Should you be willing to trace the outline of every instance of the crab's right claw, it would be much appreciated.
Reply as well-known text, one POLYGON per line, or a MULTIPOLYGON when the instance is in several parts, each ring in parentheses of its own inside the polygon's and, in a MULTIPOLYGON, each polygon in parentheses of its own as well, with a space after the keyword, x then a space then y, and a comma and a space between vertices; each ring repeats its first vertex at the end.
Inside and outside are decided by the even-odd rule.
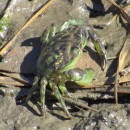
POLYGON ((91 30, 88 30, 89 35, 91 38, 96 50, 98 53, 100 57, 101 61, 101 66, 103 70, 105 70, 107 62, 107 56, 103 41, 101 40, 99 36, 95 33, 93 29, 89 29, 91 30))

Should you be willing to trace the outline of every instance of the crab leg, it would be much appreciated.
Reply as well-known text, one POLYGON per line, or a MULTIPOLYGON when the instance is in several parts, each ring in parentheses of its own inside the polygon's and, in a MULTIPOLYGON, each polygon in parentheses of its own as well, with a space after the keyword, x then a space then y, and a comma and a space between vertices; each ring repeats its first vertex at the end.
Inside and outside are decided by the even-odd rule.
POLYGON ((66 96, 70 97, 69 93, 65 86, 65 82, 60 82, 58 85, 59 88, 64 96, 66 96))
POLYGON ((59 102, 60 102, 61 105, 64 110, 69 118, 71 118, 71 116, 69 112, 66 107, 65 103, 62 97, 56 84, 54 83, 56 82, 50 81, 49 84, 54 93, 54 94, 59 102))
POLYGON ((41 106, 42 112, 41 110, 43 116, 45 113, 45 94, 46 90, 47 80, 43 77, 40 82, 40 94, 41 106))
POLYGON ((34 77, 33 85, 26 99, 25 103, 26 103, 30 100, 32 96, 34 91, 35 91, 37 86, 38 86, 38 83, 39 77, 37 76, 34 77))
POLYGON ((62 31, 66 29, 71 25, 81 26, 85 24, 85 22, 86 21, 82 20, 71 19, 65 22, 63 22, 65 23, 61 26, 60 31, 62 31))

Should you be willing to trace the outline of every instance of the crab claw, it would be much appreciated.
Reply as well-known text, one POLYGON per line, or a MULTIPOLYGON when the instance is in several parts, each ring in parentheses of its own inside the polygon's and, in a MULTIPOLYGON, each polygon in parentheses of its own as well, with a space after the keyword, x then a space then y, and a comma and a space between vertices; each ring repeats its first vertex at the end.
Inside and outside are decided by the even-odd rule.
POLYGON ((100 38, 91 27, 88 31, 89 35, 90 36, 93 43, 95 47, 95 48, 99 55, 101 60, 101 66, 103 70, 105 70, 107 62, 107 56, 106 51, 104 45, 104 43, 100 38))

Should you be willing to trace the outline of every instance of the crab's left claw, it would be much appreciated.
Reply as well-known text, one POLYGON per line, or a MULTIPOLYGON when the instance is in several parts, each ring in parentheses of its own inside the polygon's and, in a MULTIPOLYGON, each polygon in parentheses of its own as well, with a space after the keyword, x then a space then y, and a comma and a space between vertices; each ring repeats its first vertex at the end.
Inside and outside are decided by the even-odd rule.
POLYGON ((107 60, 107 56, 106 51, 104 45, 104 43, 100 38, 91 27, 88 31, 90 38, 91 38, 96 50, 98 53, 100 57, 101 61, 101 66, 103 70, 106 68, 107 60))

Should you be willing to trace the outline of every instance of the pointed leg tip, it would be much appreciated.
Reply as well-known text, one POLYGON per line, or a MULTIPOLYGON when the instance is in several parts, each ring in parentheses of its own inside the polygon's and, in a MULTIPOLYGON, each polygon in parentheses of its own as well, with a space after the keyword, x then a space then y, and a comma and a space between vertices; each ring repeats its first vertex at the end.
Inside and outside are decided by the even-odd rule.
POLYGON ((71 119, 72 119, 72 115, 67 111, 66 113, 68 118, 71 119))
POLYGON ((46 110, 45 109, 41 109, 41 116, 46 116, 46 110))

